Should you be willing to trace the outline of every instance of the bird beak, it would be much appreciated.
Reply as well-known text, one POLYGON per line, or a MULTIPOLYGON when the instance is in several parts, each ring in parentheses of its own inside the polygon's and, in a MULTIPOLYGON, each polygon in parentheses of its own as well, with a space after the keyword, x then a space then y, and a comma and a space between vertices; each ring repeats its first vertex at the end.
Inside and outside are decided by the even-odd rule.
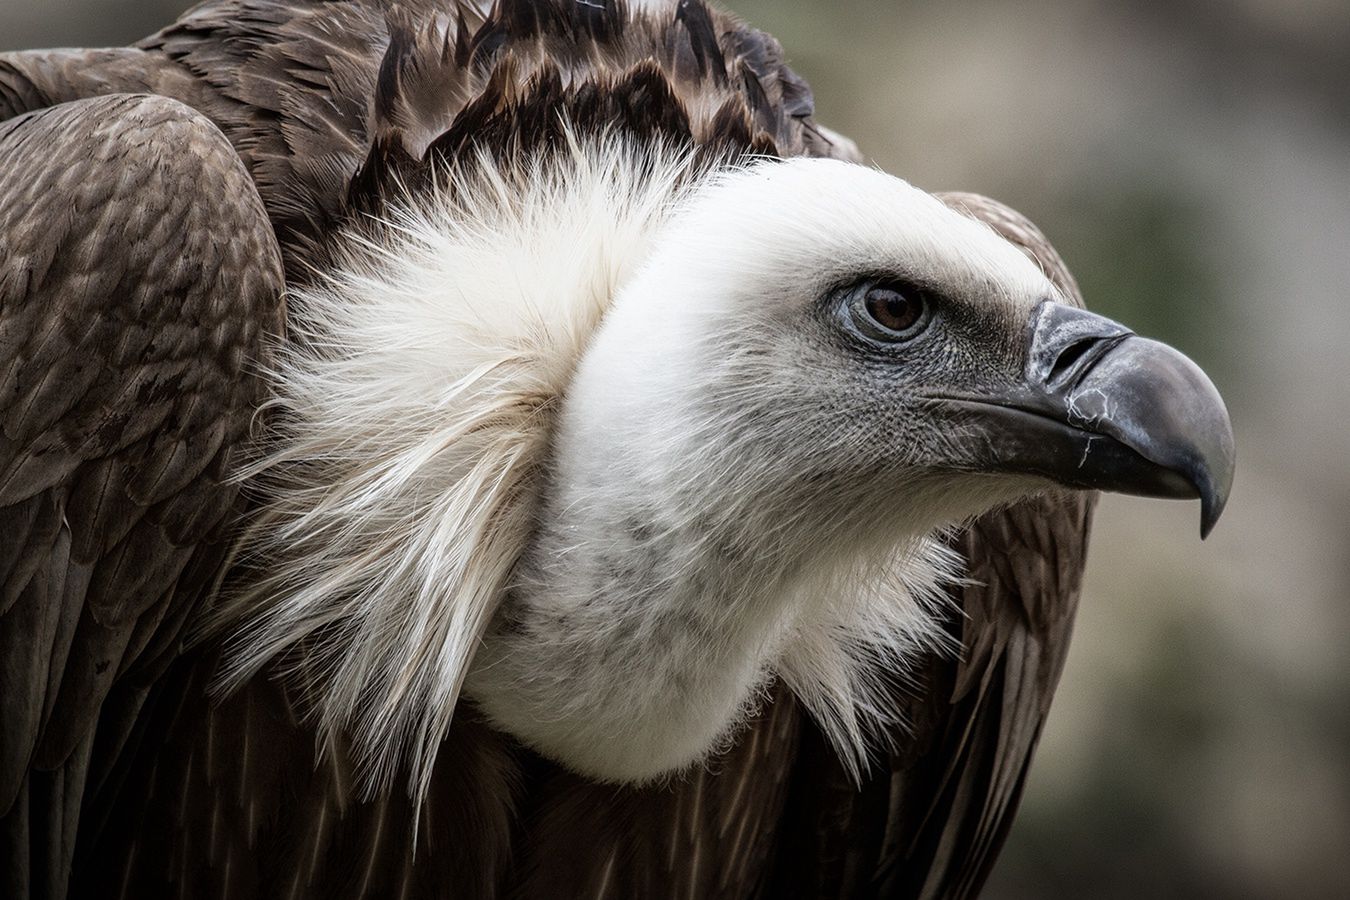
POLYGON ((948 395, 936 399, 956 415, 962 431, 977 437, 975 466, 980 470, 1035 475, 1072 488, 1105 490, 1150 497, 1202 499, 1201 536, 1206 538, 1220 517, 1229 496, 1235 465, 1235 439, 1226 407, 1213 383, 1194 362, 1168 345, 1139 337, 1110 319, 1047 300, 1038 306, 1032 318, 1023 384, 1000 396, 948 395))

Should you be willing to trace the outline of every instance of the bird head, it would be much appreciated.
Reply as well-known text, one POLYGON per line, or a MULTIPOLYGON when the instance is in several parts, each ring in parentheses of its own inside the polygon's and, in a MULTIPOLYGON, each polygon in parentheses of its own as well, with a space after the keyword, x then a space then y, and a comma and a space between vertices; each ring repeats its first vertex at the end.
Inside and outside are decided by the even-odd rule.
POLYGON ((797 160, 760 164, 709 180, 658 233, 650 254, 614 299, 568 386, 555 446, 559 470, 591 489, 620 469, 623 489, 689 499, 688 515, 721 515, 762 525, 801 519, 817 544, 832 520, 864 521, 921 534, 1052 484, 1169 497, 1201 497, 1206 534, 1222 509, 1233 475, 1233 436, 1222 401, 1203 371, 1179 353, 1074 305, 1030 257, 988 226, 898 179, 868 167, 829 160, 797 160))

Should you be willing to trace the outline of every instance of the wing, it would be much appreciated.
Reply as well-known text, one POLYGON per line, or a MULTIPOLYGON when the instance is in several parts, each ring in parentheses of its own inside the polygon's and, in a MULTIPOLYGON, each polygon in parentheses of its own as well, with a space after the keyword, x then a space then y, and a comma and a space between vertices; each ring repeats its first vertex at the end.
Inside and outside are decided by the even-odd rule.
POLYGON ((893 800, 888 810, 878 872, 881 896, 976 897, 990 872, 1010 827, 1066 655, 1080 588, 1091 514, 1096 497, 1055 493, 976 521, 957 544, 968 560, 972 584, 962 592, 964 659, 956 666, 935 666, 928 672, 929 693, 911 708, 918 741, 892 760, 889 788, 893 800))
POLYGON ((101 797, 92 815, 103 823, 81 846, 71 895, 106 900, 232 900, 255 897, 348 900, 373 897, 494 898, 510 870, 514 809, 522 788, 515 747, 465 712, 459 715, 441 747, 424 806, 419 810, 403 790, 361 800, 348 753, 340 746, 318 756, 314 727, 303 719, 304 701, 278 680, 258 677, 219 702, 207 701, 208 682, 220 666, 215 651, 203 645, 182 656, 150 694, 144 714, 116 777, 120 788, 101 797))
POLYGON ((381 4, 375 0, 341 0, 320 4, 271 0, 208 0, 183 15, 177 22, 131 48, 32 51, 0 54, 0 119, 62 102, 112 93, 148 93, 177 99, 211 119, 227 136, 255 182, 295 274, 305 270, 300 258, 340 215, 347 182, 365 154, 368 107, 378 66, 388 41, 381 4))
POLYGON ((177 97, 185 100, 194 93, 194 80, 188 72, 157 56, 132 48, 107 49, 65 49, 0 53, 0 121, 65 102, 116 93, 143 93, 177 97))
POLYGON ((140 51, 195 76, 190 94, 172 94, 212 118, 231 140, 252 175, 285 253, 288 272, 293 278, 307 275, 308 254, 341 219, 347 184, 366 153, 369 110, 379 64, 388 43, 383 3, 376 0, 336 0, 319 4, 298 0, 209 0, 192 8, 173 24, 136 45, 140 51))
POLYGON ((280 331, 282 283, 278 250, 256 192, 230 146, 211 123, 174 100, 117 95, 50 107, 0 123, 0 476, 0 843, 0 896, 62 896, 83 799, 109 773, 146 692, 178 650, 182 628, 215 579, 233 517, 236 489, 224 481, 233 446, 245 435, 262 390, 252 372, 265 332, 280 331))
POLYGON ((209 650, 182 657, 154 691, 139 734, 147 752, 128 755, 121 794, 103 798, 95 815, 107 817, 107 840, 83 846, 74 894, 116 900, 147 898, 218 900, 257 896, 296 898, 433 897, 597 898, 690 897, 735 900, 756 895, 772 851, 800 730, 800 714, 785 692, 767 707, 748 734, 714 764, 672 785, 632 788, 592 783, 536 756, 480 722, 469 707, 460 708, 441 748, 422 809, 399 790, 359 800, 347 748, 337 747, 316 759, 314 727, 303 719, 304 701, 280 681, 258 677, 216 705, 200 700, 217 662, 209 650))
MULTIPOLYGON (((596 784, 537 758, 526 770, 529 788, 520 807, 522 826, 512 896, 528 900, 575 897, 615 900, 638 897, 694 897, 712 900, 738 900, 759 895, 780 830, 803 727, 803 716, 788 691, 779 684, 758 716, 731 748, 706 765, 668 784, 637 788, 596 784)), ((799 896, 792 892, 767 896, 799 896)))

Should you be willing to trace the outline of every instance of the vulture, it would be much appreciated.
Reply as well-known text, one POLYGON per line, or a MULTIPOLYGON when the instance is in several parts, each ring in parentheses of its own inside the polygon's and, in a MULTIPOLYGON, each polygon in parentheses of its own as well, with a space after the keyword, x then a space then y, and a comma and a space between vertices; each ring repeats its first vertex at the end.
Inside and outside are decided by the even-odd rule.
POLYGON ((1060 257, 1025 217, 980 195, 927 193, 864 163, 853 143, 816 122, 811 92, 774 39, 700 0, 209 0, 131 48, 10 52, 0 56, 0 890, 4 898, 955 898, 979 892, 1009 827, 1066 653, 1097 490, 1202 500, 1202 535, 1215 525, 1230 491, 1235 454, 1230 419, 1212 382, 1183 354, 1086 310, 1060 257))

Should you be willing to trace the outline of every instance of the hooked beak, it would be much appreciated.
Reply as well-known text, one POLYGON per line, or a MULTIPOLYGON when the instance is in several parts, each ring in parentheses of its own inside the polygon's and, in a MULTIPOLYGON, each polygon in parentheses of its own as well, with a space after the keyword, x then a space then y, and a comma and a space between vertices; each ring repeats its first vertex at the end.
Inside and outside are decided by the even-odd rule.
POLYGON ((1035 475, 1072 488, 1105 490, 1150 497, 1202 499, 1201 537, 1207 537, 1220 517, 1229 496, 1235 466, 1235 444, 1231 422, 1221 396, 1205 373, 1187 357, 1165 344, 1142 338, 1107 318, 1047 300, 1035 309, 1029 333, 1029 352, 1022 385, 1000 396, 949 395, 936 399, 958 416, 961 426, 980 435, 975 464, 980 470, 1035 475))

